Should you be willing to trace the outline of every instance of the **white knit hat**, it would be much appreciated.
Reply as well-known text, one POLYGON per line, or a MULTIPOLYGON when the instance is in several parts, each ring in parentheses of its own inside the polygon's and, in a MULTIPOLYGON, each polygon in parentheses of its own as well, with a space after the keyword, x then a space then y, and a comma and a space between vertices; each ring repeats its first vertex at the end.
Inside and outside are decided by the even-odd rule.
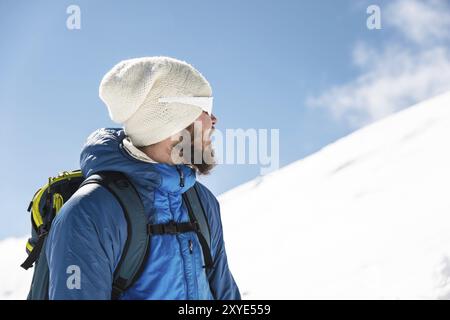
POLYGON ((188 63, 173 58, 160 56, 162 57, 148 57, 125 60, 117 64, 103 77, 99 89, 99 95, 107 107, 112 120, 123 125, 125 132, 136 147, 145 146, 159 142, 179 132, 191 124, 201 115, 202 111, 211 112, 212 102, 212 92, 209 82, 193 67, 188 63))

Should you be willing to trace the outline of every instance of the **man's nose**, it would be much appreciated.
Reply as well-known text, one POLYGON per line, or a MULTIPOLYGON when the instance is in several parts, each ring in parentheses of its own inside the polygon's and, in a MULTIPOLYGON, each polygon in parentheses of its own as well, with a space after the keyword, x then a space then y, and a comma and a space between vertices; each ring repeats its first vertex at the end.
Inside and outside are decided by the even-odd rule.
POLYGON ((215 116, 214 114, 211 114, 212 125, 215 126, 218 120, 215 116))

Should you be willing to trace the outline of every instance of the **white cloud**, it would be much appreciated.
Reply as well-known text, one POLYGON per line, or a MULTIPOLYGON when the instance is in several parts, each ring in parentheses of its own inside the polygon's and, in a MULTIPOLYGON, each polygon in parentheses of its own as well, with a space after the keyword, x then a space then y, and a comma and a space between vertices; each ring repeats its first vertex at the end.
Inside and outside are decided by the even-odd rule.
POLYGON ((352 61, 361 71, 360 75, 354 80, 331 88, 316 97, 310 97, 307 101, 308 106, 324 107, 329 109, 337 119, 343 119, 351 125, 356 127, 364 125, 408 106, 414 103, 450 89, 450 52, 447 42, 450 19, 450 9, 441 1, 398 0, 391 3, 381 12, 386 11, 385 19, 387 27, 396 31, 400 37, 393 42, 386 43, 382 49, 374 49, 364 43, 356 43, 352 55, 352 61), (404 42, 412 41, 413 45, 404 42))
POLYGON ((443 0, 430 0, 426 1, 410 0, 399 0, 394 2, 387 8, 385 16, 387 25, 397 28, 407 38, 421 44, 426 44, 439 39, 448 39, 450 36, 449 32, 450 28, 450 14, 447 2, 443 0))

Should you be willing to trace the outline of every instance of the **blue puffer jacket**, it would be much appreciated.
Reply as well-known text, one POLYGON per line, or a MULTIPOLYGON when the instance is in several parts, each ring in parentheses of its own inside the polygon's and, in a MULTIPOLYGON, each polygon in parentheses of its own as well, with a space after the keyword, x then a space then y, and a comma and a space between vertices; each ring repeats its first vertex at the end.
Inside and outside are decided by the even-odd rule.
MULTIPOLYGON (((46 253, 50 271, 49 284, 49 299, 110 299, 111 295, 113 274, 120 258, 127 236, 127 225, 120 205, 110 192, 98 185, 87 185, 76 192, 63 207, 54 221, 46 245, 46 253), (68 288, 67 281, 72 274, 69 266, 78 266, 80 273, 80 287, 68 288)), ((121 299, 240 299, 239 290, 228 267, 222 232, 219 203, 212 193, 204 186, 199 183, 200 199, 205 209, 210 226, 212 238, 211 249, 214 261, 214 267, 211 271, 205 272, 201 246, 195 233, 191 232, 174 235, 156 235, 152 237, 150 253, 143 272, 134 285, 122 294, 121 299)), ((149 163, 135 159, 123 148, 122 141, 125 136, 123 129, 98 129, 90 135, 80 157, 81 170, 86 177, 103 170, 121 171, 129 177, 136 187, 143 202, 149 223, 166 223, 172 220, 179 222, 189 221, 187 210, 182 204, 182 194, 196 182, 195 172, 186 165, 175 166, 161 163, 149 163), (180 168, 183 172, 185 177, 184 187, 180 187, 180 168)))

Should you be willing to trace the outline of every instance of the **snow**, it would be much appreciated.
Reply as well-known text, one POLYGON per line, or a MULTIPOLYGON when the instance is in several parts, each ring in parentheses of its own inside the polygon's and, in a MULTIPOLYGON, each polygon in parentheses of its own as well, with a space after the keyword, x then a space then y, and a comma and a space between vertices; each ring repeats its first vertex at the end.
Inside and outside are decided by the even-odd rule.
POLYGON ((450 145, 450 92, 424 102, 355 132, 312 155, 265 176, 240 186, 220 196, 226 246, 232 271, 246 299, 450 299, 450 145))
MULTIPOLYGON (((219 197, 225 234, 226 245, 230 267, 245 299, 450 299, 450 184, 450 92, 414 106, 355 132, 308 157, 229 191, 219 197)), ((25 257, 26 238, 20 239, 13 238, 0 241, 0 299, 20 299, 26 297, 33 270, 25 271, 18 267, 25 257)))
POLYGON ((450 148, 450 92, 419 104, 357 131, 304 159, 291 164, 273 173, 240 186, 220 196, 226 244, 231 268, 245 299, 450 299, 450 148))
POLYGON ((26 299, 31 282, 33 269, 26 271, 20 267, 20 266, 27 256, 25 247, 28 237, 22 238, 10 238, 0 241, 0 300, 12 299, 17 300, 26 299))

